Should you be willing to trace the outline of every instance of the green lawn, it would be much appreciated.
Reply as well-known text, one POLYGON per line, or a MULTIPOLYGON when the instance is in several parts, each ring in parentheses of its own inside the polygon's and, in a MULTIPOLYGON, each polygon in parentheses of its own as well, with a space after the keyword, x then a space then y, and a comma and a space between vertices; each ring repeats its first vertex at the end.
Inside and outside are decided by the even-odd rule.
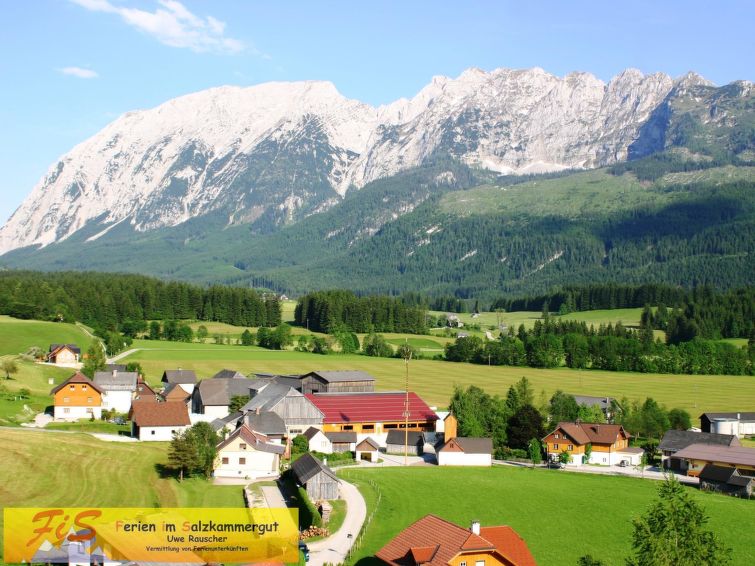
POLYGON ((44 411, 46 407, 52 404, 52 398, 49 394, 50 390, 57 384, 68 378, 75 370, 38 364, 25 361, 13 356, 4 356, 3 359, 14 359, 18 368, 18 372, 12 375, 11 380, 0 379, 0 385, 6 389, 7 393, 0 394, 0 426, 16 425, 31 420, 35 413, 44 411), (27 400, 19 397, 20 389, 28 388, 32 395, 27 400), (50 385, 49 380, 53 381, 50 385))
MULTIPOLYGON (((454 468, 421 467, 341 471, 340 476, 357 483, 367 499, 369 513, 375 508, 376 490, 367 482, 374 481, 382 496, 373 520, 366 530, 362 545, 350 561, 365 566, 376 565, 380 562, 370 557, 405 527, 429 512, 466 527, 475 519, 485 525, 510 525, 525 539, 538 564, 574 565, 580 556, 588 553, 610 565, 621 565, 631 551, 632 519, 644 513, 655 498, 657 482, 635 478, 590 475, 558 471, 501 467, 487 468, 454 468)), ((704 506, 710 518, 710 526, 734 551, 733 564, 755 564, 755 532, 747 527, 755 516, 755 502, 700 492, 695 488, 689 488, 694 498, 704 506)))
POLYGON ((205 507, 244 506, 241 486, 215 486, 201 479, 192 479, 179 484, 175 479, 161 477, 158 469, 167 462, 167 443, 124 443, 100 441, 88 435, 37 431, 0 429, 0 467, 3 471, 3 480, 0 486, 0 507, 22 506, 29 507, 39 506, 154 507, 200 506, 205 507))
MULTIPOLYGON (((548 397, 559 388, 570 393, 644 400, 648 395, 666 406, 684 408, 696 416, 705 411, 727 411, 743 406, 755 406, 755 380, 750 376, 697 376, 578 370, 563 368, 545 370, 526 367, 489 366, 431 360, 413 360, 410 365, 410 387, 432 405, 443 407, 447 406, 455 384, 463 385, 476 384, 492 394, 505 395, 508 387, 524 376, 530 380, 538 397, 542 389, 548 397)), ((315 370, 353 369, 366 371, 376 377, 378 390, 401 390, 404 386, 404 361, 396 359, 373 358, 360 355, 321 355, 288 351, 272 351, 251 347, 136 341, 135 346, 146 345, 153 349, 135 352, 124 361, 140 361, 150 383, 157 383, 165 369, 181 367, 195 370, 200 378, 210 377, 222 368, 235 369, 246 374, 254 372, 285 373, 304 373, 315 370)))
POLYGON ((81 349, 85 353, 91 343, 91 339, 80 328, 73 324, 25 320, 21 320, 6 316, 0 316, 0 356, 10 354, 14 355, 24 353, 32 346, 36 346, 47 352, 51 343, 76 343, 81 349))
POLYGON ((50 430, 99 433, 130 436, 131 428, 130 424, 120 425, 103 421, 92 421, 84 419, 77 422, 56 422, 50 423, 45 426, 45 430, 50 430))

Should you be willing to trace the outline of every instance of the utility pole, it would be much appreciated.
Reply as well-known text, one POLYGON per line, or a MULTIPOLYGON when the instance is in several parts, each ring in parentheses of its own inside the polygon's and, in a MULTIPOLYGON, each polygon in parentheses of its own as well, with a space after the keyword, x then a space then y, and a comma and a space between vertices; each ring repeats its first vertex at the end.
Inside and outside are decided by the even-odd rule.
POLYGON ((408 346, 408 338, 406 341, 406 347, 404 352, 405 368, 405 404, 404 408, 405 452, 405 458, 404 465, 408 467, 408 419, 410 414, 409 405, 409 363, 412 354, 411 350, 408 346))

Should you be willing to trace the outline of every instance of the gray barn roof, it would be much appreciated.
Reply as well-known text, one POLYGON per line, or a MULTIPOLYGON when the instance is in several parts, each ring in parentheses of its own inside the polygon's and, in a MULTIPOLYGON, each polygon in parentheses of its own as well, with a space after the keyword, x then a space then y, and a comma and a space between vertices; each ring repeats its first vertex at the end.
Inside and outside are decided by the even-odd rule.
POLYGON ((357 439, 357 435, 356 432, 350 431, 344 431, 342 432, 326 432, 325 435, 332 443, 356 443, 357 439))
POLYGON ((213 379, 231 378, 240 379, 246 379, 246 376, 235 370, 223 369, 216 373, 213 377, 213 379))
POLYGON ((285 436, 287 433, 284 421, 279 415, 271 411, 265 411, 258 414, 254 412, 247 413, 244 417, 244 423, 252 430, 270 436, 285 436))
POLYGON ((138 372, 105 371, 95 371, 93 382, 104 391, 135 391, 138 377, 138 372))
POLYGON ((465 454, 492 454, 493 450, 492 439, 488 438, 462 437, 457 437, 453 439, 462 449, 465 454))
POLYGON ((598 406, 604 411, 610 408, 612 397, 600 397, 581 395, 572 395, 578 405, 582 405, 590 407, 594 406, 598 406))
POLYGON ((178 370, 166 370, 163 375, 162 381, 167 383, 186 384, 195 384, 197 381, 196 373, 192 370, 184 370, 180 369, 178 370))
POLYGON ((710 421, 720 418, 727 419, 737 419, 743 422, 755 422, 755 412, 726 412, 712 413, 703 413, 700 418, 706 417, 710 421))
POLYGON ((305 376, 317 376, 329 383, 359 381, 375 381, 375 378, 369 374, 363 371, 351 370, 339 370, 335 371, 315 371, 311 372, 305 376))
POLYGON ((258 409, 261 411, 269 411, 291 392, 292 388, 286 385, 275 383, 270 383, 256 393, 256 394, 242 409, 243 412, 253 412, 258 409))
POLYGON ((233 396, 249 396, 249 392, 250 380, 244 378, 242 379, 234 378, 203 379, 197 386, 197 392, 203 405, 206 406, 222 406, 229 405, 233 396))
POLYGON ((424 445, 425 441, 424 433, 416 431, 406 431, 397 429, 393 429, 388 431, 386 440, 386 444, 391 445, 405 445, 405 431, 408 438, 408 445, 411 446, 424 445))
POLYGON ((667 430, 657 448, 662 451, 676 451, 681 450, 695 443, 728 446, 740 444, 736 436, 732 435, 676 430, 667 430))
POLYGON ((299 484, 303 485, 321 472, 335 481, 339 481, 334 472, 326 465, 307 452, 292 464, 291 468, 299 484))

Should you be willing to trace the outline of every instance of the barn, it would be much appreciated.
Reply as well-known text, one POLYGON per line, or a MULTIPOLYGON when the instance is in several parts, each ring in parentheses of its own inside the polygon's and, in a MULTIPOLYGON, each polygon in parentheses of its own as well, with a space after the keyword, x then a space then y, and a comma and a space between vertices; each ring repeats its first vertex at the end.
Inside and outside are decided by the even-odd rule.
POLYGON ((291 467, 295 479, 298 484, 304 487, 311 501, 339 499, 339 481, 333 471, 325 464, 307 452, 293 463, 291 467))
POLYGON ((403 455, 405 452, 405 444, 409 444, 407 449, 409 454, 419 456, 423 455, 425 440, 423 432, 419 431, 409 431, 405 430, 390 430, 387 435, 386 442, 386 453, 391 454, 398 454, 403 455))

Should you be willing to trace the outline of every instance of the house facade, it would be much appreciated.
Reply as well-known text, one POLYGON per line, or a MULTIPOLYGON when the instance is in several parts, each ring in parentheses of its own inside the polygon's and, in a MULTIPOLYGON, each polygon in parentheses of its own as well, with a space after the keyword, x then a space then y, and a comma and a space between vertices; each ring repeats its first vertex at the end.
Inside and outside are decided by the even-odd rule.
POLYGON ((492 439, 488 438, 456 437, 448 440, 437 452, 438 465, 443 466, 491 466, 493 449, 492 439))
POLYGON ((215 463, 213 476, 218 477, 252 479, 256 478, 275 477, 279 474, 280 460, 286 448, 279 443, 272 442, 268 437, 250 429, 247 425, 242 425, 231 433, 228 437, 217 445, 217 457, 215 463))
POLYGON ((329 393, 309 394, 305 395, 323 414, 322 428, 324 432, 355 432, 357 437, 356 443, 370 437, 384 448, 389 430, 402 430, 407 429, 411 431, 430 432, 435 431, 435 423, 438 417, 416 393, 410 392, 408 396, 408 416, 405 417, 407 396, 402 392, 368 392, 364 393, 329 393))
POLYGON ((524 540, 509 526, 481 527, 480 523, 475 521, 466 529, 434 515, 427 515, 403 530, 376 553, 376 557, 385 563, 394 566, 535 566, 536 563, 524 540))
POLYGON ((185 403, 172 401, 156 403, 147 401, 139 401, 132 404, 130 416, 132 424, 132 437, 145 441, 171 441, 174 435, 181 433, 191 426, 188 408, 185 403))
POLYGON ((78 365, 81 360, 81 352, 79 347, 75 344, 51 344, 45 359, 48 363, 70 367, 78 365))
POLYGON ((326 454, 331 454, 333 451, 332 443, 322 430, 314 427, 309 427, 303 434, 308 441, 309 451, 314 451, 326 454))
POLYGON ((586 463, 602 465, 619 465, 623 460, 628 465, 634 466, 639 465, 644 450, 628 446, 630 436, 621 425, 600 423, 561 422, 552 432, 542 439, 545 444, 548 460, 557 460, 562 452, 569 453, 571 464, 580 465, 586 463), (585 456, 589 446, 590 458, 585 456))
POLYGON ((51 390, 51 394, 54 398, 54 419, 60 420, 74 421, 87 418, 101 419, 102 410, 102 391, 96 384, 83 374, 77 372, 62 383, 51 390))
POLYGON ((103 391, 102 402, 102 406, 104 410, 115 410, 121 413, 128 413, 137 390, 138 372, 132 372, 113 370, 111 371, 101 371, 95 372, 93 382, 103 391))

